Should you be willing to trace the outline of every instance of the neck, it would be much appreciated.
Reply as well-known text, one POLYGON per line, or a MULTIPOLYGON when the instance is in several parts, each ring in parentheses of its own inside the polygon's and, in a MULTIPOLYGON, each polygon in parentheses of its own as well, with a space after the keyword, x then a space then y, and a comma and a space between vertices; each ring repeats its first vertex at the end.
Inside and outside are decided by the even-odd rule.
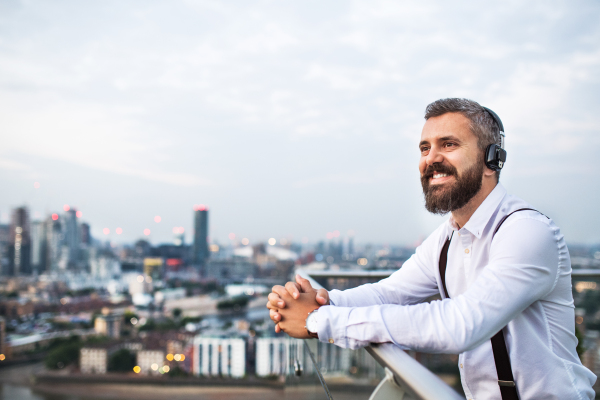
POLYGON ((452 216, 459 228, 462 228, 469 220, 473 214, 479 207, 487 197, 493 190, 497 184, 494 178, 493 182, 488 182, 484 179, 482 186, 478 193, 464 206, 458 210, 452 211, 452 216))

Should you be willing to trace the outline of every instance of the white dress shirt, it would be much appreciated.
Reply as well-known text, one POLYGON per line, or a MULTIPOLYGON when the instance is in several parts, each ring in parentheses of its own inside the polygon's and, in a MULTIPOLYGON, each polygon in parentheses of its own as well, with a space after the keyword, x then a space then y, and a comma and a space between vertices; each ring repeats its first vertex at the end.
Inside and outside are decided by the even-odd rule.
POLYGON ((403 266, 389 277, 378 282, 343 291, 335 290, 330 291, 330 305, 319 308, 318 332, 319 340, 350 348, 364 347, 370 343, 391 342, 403 348, 426 352, 459 354, 459 367, 463 389, 468 399, 501 399, 490 338, 506 325, 505 338, 520 399, 593 399, 596 376, 582 365, 576 352, 577 339, 574 334, 574 306, 571 288, 571 267, 568 249, 559 228, 549 219, 535 211, 520 211, 508 217, 492 240, 492 232, 503 217, 520 208, 533 208, 522 200, 510 195, 499 183, 460 230, 451 218, 430 235, 403 266), (424 299, 441 292, 441 283, 438 264, 442 245, 454 230, 448 256, 446 284, 451 298, 421 304, 424 299))

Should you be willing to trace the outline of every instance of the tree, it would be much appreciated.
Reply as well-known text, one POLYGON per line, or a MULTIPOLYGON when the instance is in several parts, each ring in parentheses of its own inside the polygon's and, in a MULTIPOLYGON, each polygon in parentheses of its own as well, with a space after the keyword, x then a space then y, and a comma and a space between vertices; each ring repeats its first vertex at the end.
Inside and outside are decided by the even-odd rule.
POLYGON ((75 341, 60 345, 50 351, 44 360, 45 364, 48 369, 60 369, 66 366, 77 362, 79 358, 79 353, 82 346, 81 341, 75 341))
POLYGON ((121 349, 116 352, 109 357, 108 364, 108 371, 117 372, 127 372, 132 370, 136 364, 136 358, 135 354, 126 349, 121 349))
POLYGON ((172 312, 174 318, 177 319, 181 316, 182 312, 182 309, 180 308, 174 308, 172 312))

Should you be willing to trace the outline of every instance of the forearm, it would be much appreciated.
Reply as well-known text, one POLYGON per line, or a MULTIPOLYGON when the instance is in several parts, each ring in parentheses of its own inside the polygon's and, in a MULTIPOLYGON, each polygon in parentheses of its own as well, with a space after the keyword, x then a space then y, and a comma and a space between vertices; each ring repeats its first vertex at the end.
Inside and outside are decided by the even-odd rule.
POLYGON ((523 310, 546 294, 551 289, 554 278, 552 271, 545 268, 528 265, 519 265, 511 267, 500 267, 496 270, 489 270, 465 293, 455 298, 414 305, 400 305, 388 304, 365 307, 352 307, 324 306, 319 311, 319 340, 326 342, 333 342, 342 347, 357 348, 373 343, 391 342, 402 347, 429 352, 450 353, 460 353, 477 346, 492 336, 523 310))

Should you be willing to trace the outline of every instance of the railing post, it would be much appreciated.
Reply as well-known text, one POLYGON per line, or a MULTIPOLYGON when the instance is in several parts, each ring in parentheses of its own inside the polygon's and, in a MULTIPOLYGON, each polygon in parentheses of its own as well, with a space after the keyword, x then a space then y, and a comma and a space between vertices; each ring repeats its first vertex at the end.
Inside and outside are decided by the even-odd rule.
POLYGON ((386 366, 385 371, 386 376, 378 385, 371 395, 369 400, 389 400, 394 399, 403 400, 405 393, 404 389, 397 384, 394 378, 394 375, 386 366))

